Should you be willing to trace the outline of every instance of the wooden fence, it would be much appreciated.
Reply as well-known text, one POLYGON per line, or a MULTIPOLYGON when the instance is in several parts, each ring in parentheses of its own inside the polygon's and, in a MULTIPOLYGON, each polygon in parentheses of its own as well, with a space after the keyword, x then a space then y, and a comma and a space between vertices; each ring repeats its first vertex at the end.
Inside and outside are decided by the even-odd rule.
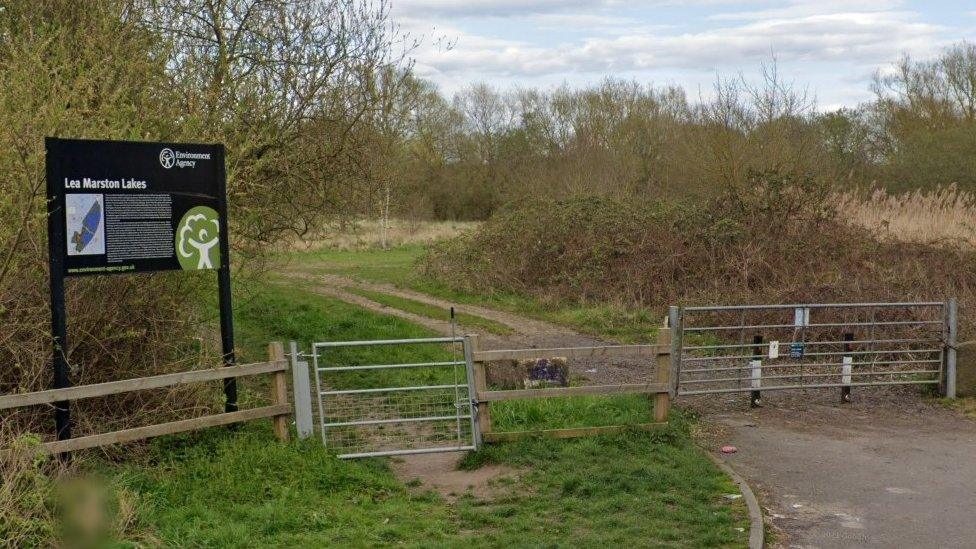
POLYGON ((477 336, 471 336, 475 388, 478 405, 478 423, 484 442, 497 442, 514 440, 527 436, 543 436, 557 438, 568 438, 616 432, 632 427, 652 429, 666 425, 671 405, 671 359, 671 338, 669 330, 660 330, 656 345, 630 345, 481 351, 477 336), (536 431, 499 432, 492 431, 491 403, 510 400, 595 395, 618 395, 623 394, 653 394, 654 422, 628 426, 624 425, 555 429, 536 431), (555 356, 577 359, 581 358, 644 357, 655 360, 655 381, 647 383, 585 386, 541 389, 501 390, 489 390, 487 386, 486 364, 493 361, 529 359, 555 356))
MULTIPOLYGON (((484 442, 497 442, 513 440, 526 436, 541 436, 567 438, 608 433, 634 427, 651 429, 666 425, 671 404, 670 361, 671 354, 670 331, 661 330, 656 344, 481 351, 476 336, 471 337, 475 392, 478 408, 477 420, 484 442), (654 421, 635 425, 614 425, 533 431, 497 432, 492 430, 491 405, 496 402, 523 399, 624 394, 640 394, 653 395, 654 421), (504 390, 489 390, 486 381, 486 362, 564 356, 569 359, 627 357, 653 359, 656 370, 654 382, 536 389, 504 390)), ((0 396, 0 410, 70 401, 187 384, 267 374, 271 374, 271 405, 69 439, 42 443, 41 450, 57 454, 263 418, 272 418, 276 437, 283 441, 288 440, 292 407, 288 399, 286 376, 289 366, 281 342, 269 344, 269 358, 267 362, 191 371, 67 388, 0 396)))
POLYGON ((285 373, 289 367, 281 343, 270 343, 269 348, 269 358, 267 362, 191 371, 74 387, 0 396, 0 410, 120 394, 129 392, 203 382, 267 374, 271 374, 271 405, 245 410, 235 411, 69 439, 42 443, 41 449, 58 454, 71 451, 127 442, 164 435, 241 422, 267 417, 273 419, 275 434, 279 440, 286 441, 289 435, 289 420, 292 410, 288 400, 285 373))

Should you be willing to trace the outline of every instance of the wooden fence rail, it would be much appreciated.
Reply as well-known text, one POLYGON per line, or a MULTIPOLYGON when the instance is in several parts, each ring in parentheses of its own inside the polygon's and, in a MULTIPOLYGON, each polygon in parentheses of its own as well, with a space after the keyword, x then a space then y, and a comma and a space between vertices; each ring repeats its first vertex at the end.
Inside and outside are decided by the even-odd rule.
POLYGON ((0 410, 120 394, 130 392, 201 382, 268 374, 272 374, 271 391, 271 405, 245 410, 217 414, 69 439, 42 443, 39 447, 54 454, 114 444, 268 417, 273 418, 275 433, 278 439, 284 441, 288 439, 288 420, 292 412, 287 395, 287 383, 284 375, 289 368, 281 342, 274 342, 269 345, 269 360, 265 362, 175 373, 96 384, 18 394, 0 396, 0 410))
POLYGON ((478 336, 470 336, 474 366, 474 380, 478 409, 477 418, 482 437, 487 442, 509 441, 528 436, 543 436, 557 438, 567 438, 615 432, 631 427, 651 429, 666 425, 671 405, 670 394, 671 389, 670 376, 671 336, 669 330, 661 329, 656 344, 551 348, 480 351, 478 336), (512 432, 493 432, 490 404, 507 400, 600 395, 619 395, 623 394, 645 394, 654 395, 654 422, 628 426, 621 425, 512 432), (653 358, 656 372, 654 382, 539 389, 507 390, 489 390, 487 386, 486 363, 493 361, 531 359, 556 356, 569 358, 642 357, 653 358))

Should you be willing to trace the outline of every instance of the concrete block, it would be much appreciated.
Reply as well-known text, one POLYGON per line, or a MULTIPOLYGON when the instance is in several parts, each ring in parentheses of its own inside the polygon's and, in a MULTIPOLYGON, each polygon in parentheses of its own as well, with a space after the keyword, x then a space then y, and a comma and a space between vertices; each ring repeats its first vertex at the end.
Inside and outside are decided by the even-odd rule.
POLYGON ((976 341, 968 341, 958 344, 957 349, 957 396, 962 397, 971 397, 976 396, 976 341))

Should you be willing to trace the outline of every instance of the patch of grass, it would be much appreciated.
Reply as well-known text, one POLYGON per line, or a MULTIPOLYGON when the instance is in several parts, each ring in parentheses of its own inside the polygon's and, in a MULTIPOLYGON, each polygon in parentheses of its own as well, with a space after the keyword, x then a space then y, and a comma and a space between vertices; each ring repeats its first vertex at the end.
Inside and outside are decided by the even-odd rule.
MULTIPOLYGON (((156 439, 141 461, 118 465, 103 463, 104 474, 139 501, 138 520, 162 545, 203 547, 324 546, 493 547, 627 546, 745 547, 748 534, 747 512, 741 502, 730 502, 721 496, 737 490, 690 441, 687 421, 678 413, 669 428, 653 433, 637 431, 611 436, 571 440, 529 440, 490 446, 465 458, 463 468, 476 468, 492 462, 519 468, 520 474, 499 498, 481 501, 465 495, 452 505, 431 492, 415 494, 393 476, 384 459, 340 461, 326 453, 317 440, 276 444, 268 422, 254 421, 236 430, 216 429, 156 439)), ((393 317, 376 314, 304 291, 271 286, 238 308, 236 317, 241 345, 251 353, 263 353, 266 341, 293 339, 305 345, 312 341, 431 336, 427 330, 393 317)), ((530 401, 495 407, 497 426, 507 429, 557 428, 588 422, 643 421, 653 408, 643 397, 618 397, 600 402, 586 398, 567 401, 530 401)), ((376 355, 340 357, 344 360, 421 361, 431 357, 422 347, 381 348, 376 355)))
POLYGON ((564 440, 529 439, 518 442, 488 446, 484 451, 469 456, 465 466, 476 467, 486 463, 506 464, 525 471, 515 488, 517 494, 494 502, 481 503, 468 499, 462 500, 459 513, 465 527, 481 531, 479 544, 486 546, 562 546, 585 547, 659 546, 687 547, 741 547, 747 545, 748 529, 747 511, 740 499, 730 503, 722 494, 738 493, 737 489, 679 430, 662 433, 629 432, 618 435, 564 440))
POLYGON ((415 271, 413 267, 416 261, 426 250, 426 246, 421 244, 410 244, 385 250, 378 249, 345 251, 341 250, 323 250, 308 252, 299 251, 288 253, 284 257, 290 261, 289 267, 295 269, 312 268, 334 274, 375 282, 388 282, 400 286, 407 286, 415 271))
POLYGON ((324 452, 319 442, 312 440, 284 445, 275 443, 267 423, 254 422, 235 432, 221 429, 160 440, 155 445, 155 458, 151 465, 123 465, 111 471, 129 489, 145 496, 140 518, 154 527, 155 533, 166 547, 285 547, 370 546, 403 544, 417 546, 429 543, 446 543, 459 534, 452 510, 433 495, 411 495, 381 461, 342 461, 324 452))
POLYGON ((265 424, 253 423, 238 431, 216 430, 159 440, 151 465, 116 465, 111 471, 119 485, 141 497, 140 520, 153 527, 155 537, 168 546, 247 547, 282 546, 366 546, 451 547, 466 545, 478 547, 585 547, 608 546, 745 547, 748 534, 747 512, 741 501, 730 502, 721 496, 738 491, 689 440, 680 425, 662 433, 627 432, 619 435, 568 440, 529 440, 491 446, 466 458, 461 466, 471 469, 492 463, 517 467, 521 475, 500 498, 485 501, 463 496, 454 506, 432 493, 413 494, 390 473, 385 460, 340 461, 324 452, 315 440, 284 445, 271 442, 271 431, 265 424))
MULTIPOLYGON (((450 320, 450 311, 437 306, 401 297, 374 291, 352 288, 346 288, 350 292, 360 295, 383 305, 426 317, 448 321, 450 320)), ((514 333, 512 329, 496 321, 469 314, 456 312, 456 319, 462 327, 474 329, 481 329, 494 334, 507 335, 514 333)))
MULTIPOLYGON (((356 306, 299 289, 276 285, 268 285, 238 306, 235 316, 239 345, 245 353, 263 355, 268 340, 296 341, 300 346, 307 347, 313 342, 330 341, 429 337, 435 335, 431 330, 392 316, 373 313, 356 306)), ((380 350, 381 354, 388 355, 389 350, 380 350)))
POLYGON ((940 397, 939 402, 948 407, 970 417, 976 418, 976 397, 963 397, 955 399, 941 398, 940 397))
POLYGON ((561 305, 543 311, 542 318, 556 324, 571 326, 579 331, 612 339, 624 343, 643 343, 655 341, 658 328, 663 324, 664 312, 658 313, 649 309, 628 309, 620 306, 602 305, 581 306, 561 305))
POLYGON ((528 431, 535 430, 618 425, 631 425, 653 421, 653 400, 644 395, 619 395, 615 396, 583 396, 564 398, 551 398, 503 401, 491 404, 491 413, 493 428, 499 431, 528 431))
MULTIPOLYGON (((297 342, 301 350, 308 352, 314 342, 327 342, 436 337, 440 334, 393 316, 373 313, 356 306, 299 289, 275 285, 268 287, 239 308, 235 315, 242 346, 249 356, 265 357, 267 341, 297 342)), ((460 346, 406 345, 319 349, 319 366, 340 366, 376 364, 415 363, 453 360, 461 354, 460 346)), ((453 376, 449 368, 411 368, 400 370, 375 370, 348 372, 331 374, 330 383, 337 388, 361 388, 413 383, 422 384, 444 383, 453 376)))
POLYGON ((459 292, 419 274, 415 265, 426 250, 425 246, 415 244, 384 250, 292 252, 287 255, 290 270, 324 272, 372 282, 384 282, 462 304, 481 305, 571 327, 585 333, 614 339, 623 343, 646 342, 653 341, 664 314, 647 309, 628 309, 620 306, 604 305, 583 305, 564 303, 544 303, 532 298, 508 292, 495 292, 483 295, 459 292))
MULTIPOLYGON (((344 227, 332 227, 316 234, 307 234, 291 243, 290 250, 319 250, 323 249, 342 250, 382 249, 383 229, 379 219, 365 218, 346 223, 344 227)), ((414 244, 421 244, 448 239, 477 228, 481 222, 463 221, 427 221, 391 218, 386 232, 389 245, 393 247, 414 244)))

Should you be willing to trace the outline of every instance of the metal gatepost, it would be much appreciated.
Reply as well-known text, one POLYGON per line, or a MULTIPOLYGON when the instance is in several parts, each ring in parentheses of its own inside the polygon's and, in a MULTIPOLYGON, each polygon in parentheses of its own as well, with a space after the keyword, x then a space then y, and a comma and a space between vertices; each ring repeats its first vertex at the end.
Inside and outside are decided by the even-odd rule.
POLYGON ((311 355, 315 377, 319 427, 323 444, 341 458, 353 458, 473 450, 478 450, 481 441, 476 414, 472 353, 468 336, 431 338, 313 343, 311 355), (409 356, 430 357, 426 361, 385 363, 375 357, 397 357, 398 348, 422 346, 409 356))

